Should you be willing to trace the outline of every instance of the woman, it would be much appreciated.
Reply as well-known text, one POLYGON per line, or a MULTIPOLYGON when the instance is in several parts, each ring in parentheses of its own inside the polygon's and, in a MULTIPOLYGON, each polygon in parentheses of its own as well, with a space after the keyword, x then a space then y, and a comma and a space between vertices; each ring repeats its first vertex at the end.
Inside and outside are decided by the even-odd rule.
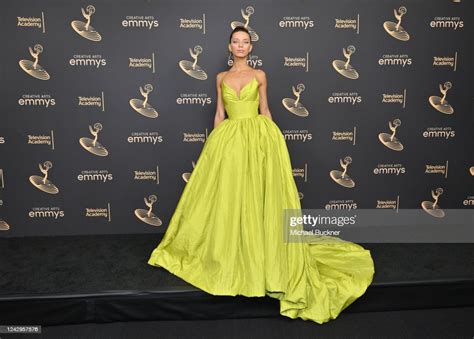
POLYGON ((252 49, 250 34, 244 27, 236 27, 231 33, 228 48, 234 59, 234 64, 230 69, 217 75, 217 106, 213 129, 208 137, 194 169, 184 189, 163 239, 151 255, 148 264, 163 268, 200 289, 214 295, 260 297, 266 295, 280 300, 280 313, 288 317, 314 321, 321 324, 337 317, 339 313, 365 292, 374 275, 374 265, 369 251, 356 244, 335 238, 339 241, 307 243, 283 241, 282 217, 284 209, 301 210, 297 188, 292 173, 292 168, 285 140, 278 126, 274 123, 268 106, 266 93, 267 83, 265 72, 248 66, 247 58, 252 49))

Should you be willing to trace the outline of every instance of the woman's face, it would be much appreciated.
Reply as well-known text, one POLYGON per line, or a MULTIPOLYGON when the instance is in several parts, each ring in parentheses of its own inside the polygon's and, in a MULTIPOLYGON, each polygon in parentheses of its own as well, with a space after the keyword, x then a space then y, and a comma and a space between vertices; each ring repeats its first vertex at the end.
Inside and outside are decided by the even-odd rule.
POLYGON ((234 56, 243 58, 247 56, 251 51, 252 48, 250 39, 249 35, 245 32, 241 31, 238 31, 233 34, 229 47, 234 56))

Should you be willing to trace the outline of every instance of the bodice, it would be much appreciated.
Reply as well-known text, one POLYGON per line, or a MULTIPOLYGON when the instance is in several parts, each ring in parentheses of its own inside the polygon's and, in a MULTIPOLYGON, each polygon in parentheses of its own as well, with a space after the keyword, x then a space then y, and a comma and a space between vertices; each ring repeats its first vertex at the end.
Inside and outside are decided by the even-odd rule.
POLYGON ((233 88, 229 86, 223 81, 221 81, 222 95, 225 109, 228 115, 230 120, 250 118, 254 117, 258 115, 259 100, 258 83, 257 79, 255 77, 243 87, 240 92, 240 99, 233 88))

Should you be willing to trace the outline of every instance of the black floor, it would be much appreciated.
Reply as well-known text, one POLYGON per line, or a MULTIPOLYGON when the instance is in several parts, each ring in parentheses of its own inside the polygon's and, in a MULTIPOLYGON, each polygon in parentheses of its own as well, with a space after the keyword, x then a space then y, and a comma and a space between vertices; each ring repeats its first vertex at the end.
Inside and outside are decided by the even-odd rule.
MULTIPOLYGON (((45 326, 45 334, 62 336, 69 332, 70 336, 96 338, 134 337, 133 330, 142 331, 139 337, 176 337, 185 336, 190 333, 203 337, 231 337, 279 335, 304 336, 305 331, 313 331, 312 335, 334 335, 365 338, 368 334, 375 333, 379 336, 400 334, 404 337, 411 336, 454 334, 464 337, 474 322, 470 320, 474 307, 474 244, 360 244, 371 251, 375 264, 375 277, 365 294, 342 312, 338 319, 322 325, 309 321, 286 319, 279 314, 279 301, 271 298, 252 298, 209 295, 163 269, 146 264, 150 255, 161 239, 160 235, 113 235, 7 238, 0 238, 0 305, 1 325, 16 324, 36 324, 45 326)), ((474 338, 474 332, 466 338, 474 338)), ((0 334, 0 339, 7 336, 0 334)))
POLYGON ((283 338, 287 339, 302 338, 412 338, 472 338, 474 331, 474 307, 468 308, 452 308, 388 312, 343 313, 334 321, 321 325, 299 319, 294 320, 283 318, 264 318, 198 321, 159 321, 137 322, 122 322, 106 324, 87 324, 62 326, 42 327, 42 335, 2 335, 1 338, 85 338, 89 339, 152 338, 205 338, 248 339, 283 338))
MULTIPOLYGON (((139 234, 141 235, 108 235, 47 237, 0 238, 0 267, 4 268, 0 277, 0 296, 11 295, 94 293, 109 291, 137 290, 154 291, 182 289, 195 290, 192 286, 163 269, 150 266, 147 262, 151 252, 161 240, 161 236, 139 234)), ((375 275, 373 283, 387 283, 474 278, 474 244, 388 244, 361 244, 371 251, 375 264, 375 275)))

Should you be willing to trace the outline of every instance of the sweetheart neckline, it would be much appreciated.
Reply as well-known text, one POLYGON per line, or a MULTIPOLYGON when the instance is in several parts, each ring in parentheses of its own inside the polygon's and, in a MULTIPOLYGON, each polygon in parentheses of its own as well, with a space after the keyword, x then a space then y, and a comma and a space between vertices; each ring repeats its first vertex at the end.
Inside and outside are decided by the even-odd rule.
MULTIPOLYGON (((221 81, 223 85, 224 85, 229 88, 235 93, 238 100, 240 101, 240 95, 244 88, 245 88, 249 85, 255 80, 257 80, 255 76, 254 75, 253 79, 248 82, 243 86, 237 96, 237 92, 232 87, 227 84, 226 84, 224 80, 221 81)), ((258 81, 257 82, 258 84, 258 81)))

